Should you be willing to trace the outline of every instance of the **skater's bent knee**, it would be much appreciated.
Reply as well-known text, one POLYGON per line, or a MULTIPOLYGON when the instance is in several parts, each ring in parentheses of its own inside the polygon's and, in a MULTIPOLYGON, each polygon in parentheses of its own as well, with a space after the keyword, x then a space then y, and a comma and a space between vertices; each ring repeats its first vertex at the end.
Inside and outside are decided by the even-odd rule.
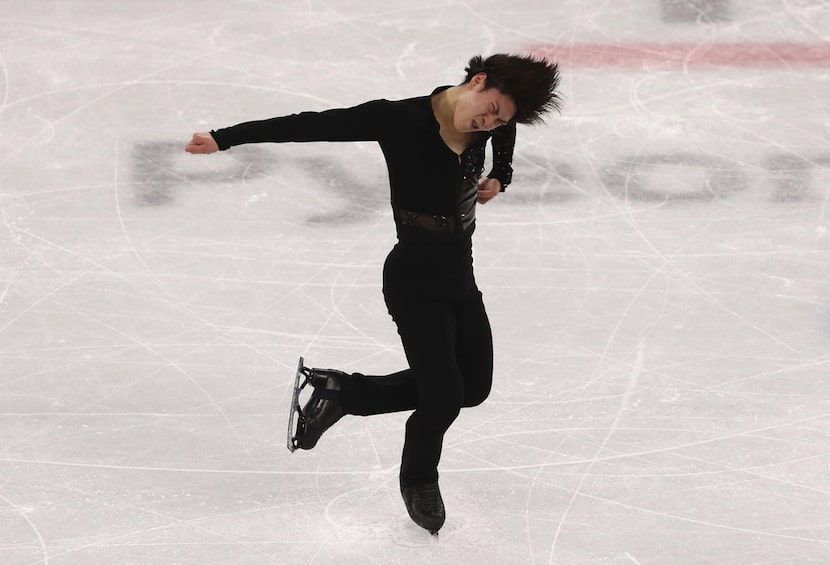
POLYGON ((433 433, 444 433, 453 423, 460 413, 461 406, 452 406, 448 405, 440 406, 429 406, 421 405, 415 411, 408 421, 407 426, 417 426, 423 430, 433 433))
POLYGON ((473 407, 478 406, 484 402, 489 396, 492 387, 489 385, 473 389, 468 388, 465 395, 464 403, 464 407, 473 407))

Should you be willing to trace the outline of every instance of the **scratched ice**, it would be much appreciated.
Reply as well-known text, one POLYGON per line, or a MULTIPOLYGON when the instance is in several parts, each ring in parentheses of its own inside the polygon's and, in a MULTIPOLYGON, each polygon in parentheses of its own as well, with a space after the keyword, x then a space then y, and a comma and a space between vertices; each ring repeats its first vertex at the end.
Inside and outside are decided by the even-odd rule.
POLYGON ((830 236, 830 8, 825 0, 574 1, 371 0, 116 2, 3 0, 0 7, 0 558, 3 564, 219 563, 352 564, 794 564, 830 562, 830 236), (441 479, 450 518, 436 544, 407 518, 395 483, 405 415, 342 420, 312 452, 289 453, 284 446, 289 384, 299 354, 314 364, 377 373, 401 369, 405 359, 379 293, 381 264, 394 239, 382 158, 375 144, 250 146, 206 158, 183 153, 191 132, 272 115, 418 95, 458 79, 471 54, 533 49, 559 57, 563 65, 565 108, 540 128, 520 127, 513 187, 479 212, 475 265, 495 331, 497 362, 493 395, 484 406, 463 413, 447 437, 441 479))

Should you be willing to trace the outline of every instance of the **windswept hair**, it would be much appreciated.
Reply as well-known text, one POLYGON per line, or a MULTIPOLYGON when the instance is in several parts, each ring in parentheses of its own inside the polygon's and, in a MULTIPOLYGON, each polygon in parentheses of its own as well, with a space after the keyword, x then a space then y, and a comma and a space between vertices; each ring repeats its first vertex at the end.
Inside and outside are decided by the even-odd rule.
POLYGON ((525 124, 537 124, 543 122, 543 115, 552 110, 559 111, 561 98, 557 91, 560 81, 559 67, 557 63, 522 55, 495 54, 485 59, 481 56, 475 56, 469 62, 465 70, 467 74, 464 83, 468 83, 476 74, 486 73, 485 88, 497 88, 501 93, 510 97, 515 102, 517 110, 513 121, 525 124))

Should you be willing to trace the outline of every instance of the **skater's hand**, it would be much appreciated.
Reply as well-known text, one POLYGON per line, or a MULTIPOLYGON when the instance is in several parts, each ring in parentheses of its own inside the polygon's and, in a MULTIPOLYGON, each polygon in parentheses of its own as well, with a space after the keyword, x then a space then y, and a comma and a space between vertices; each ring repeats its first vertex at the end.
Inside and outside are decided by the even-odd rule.
POLYGON ((218 145, 210 133, 204 132, 197 133, 194 133, 192 138, 185 149, 188 152, 194 154, 206 154, 213 153, 219 150, 218 145))
POLYGON ((479 182, 478 189, 478 194, 477 201, 481 204, 485 204, 491 200, 501 192, 501 183, 498 179, 492 178, 487 178, 479 182))

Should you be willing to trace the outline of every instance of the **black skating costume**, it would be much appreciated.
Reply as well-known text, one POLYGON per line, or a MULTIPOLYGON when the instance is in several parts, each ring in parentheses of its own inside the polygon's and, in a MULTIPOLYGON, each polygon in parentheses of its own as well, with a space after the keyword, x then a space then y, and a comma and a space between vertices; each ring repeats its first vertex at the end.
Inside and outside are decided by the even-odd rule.
POLYGON ((493 352, 491 328, 473 273, 472 247, 478 179, 483 171, 487 139, 493 140, 493 170, 487 175, 500 181, 503 189, 511 182, 515 127, 512 123, 481 134, 460 156, 452 151, 441 138, 430 95, 398 101, 376 100, 352 108, 303 113, 241 124, 211 132, 221 151, 240 144, 261 142, 378 141, 387 162, 392 206, 398 241, 384 262, 383 291, 388 310, 396 324, 410 368, 388 376, 354 375, 340 392, 340 403, 347 414, 366 415, 415 410, 407 422, 401 469, 401 484, 412 485, 437 481, 443 436, 462 408, 478 405, 488 396, 492 384, 493 352))

